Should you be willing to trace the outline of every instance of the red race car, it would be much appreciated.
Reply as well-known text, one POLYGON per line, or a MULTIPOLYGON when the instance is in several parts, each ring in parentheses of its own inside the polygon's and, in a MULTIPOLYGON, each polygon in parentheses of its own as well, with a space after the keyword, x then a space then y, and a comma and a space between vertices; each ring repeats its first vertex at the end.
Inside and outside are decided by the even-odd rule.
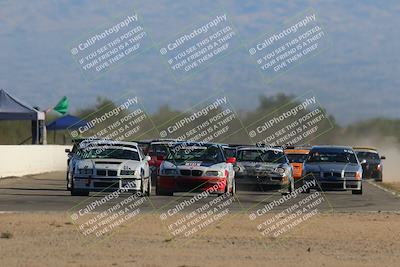
POLYGON ((223 148, 218 144, 190 143, 178 143, 170 149, 169 153, 165 159, 161 164, 159 170, 159 174, 157 178, 156 191, 156 195, 167 195, 171 196, 176 192, 201 192, 206 191, 220 195, 227 193, 235 194, 236 190, 234 175, 234 165, 236 160, 234 157, 226 158, 223 148))

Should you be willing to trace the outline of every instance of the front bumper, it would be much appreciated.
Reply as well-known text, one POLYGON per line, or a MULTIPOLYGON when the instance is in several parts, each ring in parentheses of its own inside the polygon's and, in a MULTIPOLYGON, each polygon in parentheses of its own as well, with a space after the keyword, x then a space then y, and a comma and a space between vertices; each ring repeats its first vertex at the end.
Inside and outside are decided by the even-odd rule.
POLYGON ((159 175, 157 178, 157 187, 159 191, 166 192, 199 192, 210 191, 210 193, 216 193, 220 194, 225 192, 226 178, 216 177, 203 177, 181 176, 167 176, 159 175))
POLYGON ((247 175, 236 175, 235 177, 236 183, 237 185, 250 186, 257 186, 261 185, 270 186, 276 186, 287 187, 289 184, 289 179, 285 176, 267 176, 247 175))
POLYGON ((319 177, 313 178, 309 177, 305 177, 303 182, 305 183, 314 180, 316 181, 316 186, 309 188, 312 189, 333 190, 361 190, 362 186, 362 180, 350 179, 345 178, 339 179, 332 179, 319 177))
POLYGON ((75 176, 73 179, 73 186, 75 190, 89 191, 93 192, 106 191, 104 192, 111 191, 115 191, 119 189, 123 189, 129 191, 140 191, 141 187, 141 179, 132 177, 128 178, 123 177, 112 177, 114 178, 106 177, 93 177, 75 176))

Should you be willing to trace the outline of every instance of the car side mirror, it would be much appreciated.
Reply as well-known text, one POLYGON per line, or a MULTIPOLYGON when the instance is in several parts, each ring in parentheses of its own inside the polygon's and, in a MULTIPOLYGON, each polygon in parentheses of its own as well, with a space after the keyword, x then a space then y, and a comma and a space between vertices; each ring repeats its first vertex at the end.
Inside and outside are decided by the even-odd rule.
POLYGON ((384 160, 387 158, 385 156, 381 156, 381 159, 384 160))
POLYGON ((145 156, 144 160, 146 161, 150 161, 151 159, 151 157, 149 156, 145 156))
POLYGON ((364 159, 359 163, 362 164, 366 164, 368 162, 364 159))
POLYGON ((234 157, 228 157, 226 162, 228 163, 235 164, 236 164, 236 158, 234 157))
POLYGON ((70 153, 72 151, 69 149, 65 149, 65 153, 70 153))

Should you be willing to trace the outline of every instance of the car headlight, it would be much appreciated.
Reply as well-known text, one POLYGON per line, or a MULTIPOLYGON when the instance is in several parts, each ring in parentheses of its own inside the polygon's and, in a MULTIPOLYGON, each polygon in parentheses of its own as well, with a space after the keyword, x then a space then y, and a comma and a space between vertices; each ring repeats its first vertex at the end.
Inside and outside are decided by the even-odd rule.
POLYGON ((205 174, 205 176, 220 177, 224 177, 224 173, 221 171, 206 171, 205 174))
POLYGON ((78 169, 78 173, 82 175, 92 175, 93 173, 93 169, 83 168, 85 169, 78 169))
POLYGON ((164 175, 177 175, 178 173, 176 169, 162 169, 161 173, 164 175))
POLYGON ((282 175, 285 174, 285 169, 281 167, 279 167, 275 169, 275 173, 276 172, 282 175))
POLYGON ((120 173, 120 175, 134 175, 135 173, 135 171, 133 170, 121 170, 120 173))

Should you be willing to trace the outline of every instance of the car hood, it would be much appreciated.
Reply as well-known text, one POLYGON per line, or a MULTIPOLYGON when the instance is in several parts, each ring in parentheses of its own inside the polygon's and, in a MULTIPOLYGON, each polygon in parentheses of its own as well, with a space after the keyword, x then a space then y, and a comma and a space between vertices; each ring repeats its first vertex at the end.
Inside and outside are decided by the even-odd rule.
POLYGON ((272 171, 276 169, 278 167, 283 167, 283 164, 279 163, 260 162, 256 162, 240 161, 242 162, 237 162, 237 166, 244 170, 250 170, 248 169, 255 170, 272 171))
POLYGON ((358 171, 360 167, 358 164, 352 163, 338 163, 328 162, 326 163, 305 163, 304 165, 304 169, 308 172, 339 172, 344 171, 353 172, 358 171))
POLYGON ((186 170, 184 169, 190 170, 194 170, 192 169, 199 170, 208 170, 212 168, 212 170, 225 170, 226 168, 226 164, 228 164, 224 162, 218 163, 205 162, 197 161, 177 162, 164 161, 161 165, 161 167, 168 169, 172 169, 176 168, 182 170, 186 170))
POLYGON ((85 159, 81 160, 78 160, 76 164, 78 169, 88 168, 89 169, 122 169, 122 168, 134 170, 140 166, 140 162, 138 161, 132 160, 110 159, 85 159))

